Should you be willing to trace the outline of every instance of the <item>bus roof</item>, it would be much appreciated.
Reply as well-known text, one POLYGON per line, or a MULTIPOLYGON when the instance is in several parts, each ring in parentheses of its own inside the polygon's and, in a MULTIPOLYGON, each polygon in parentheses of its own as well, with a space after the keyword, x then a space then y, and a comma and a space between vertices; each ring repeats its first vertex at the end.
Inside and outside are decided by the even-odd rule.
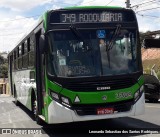
POLYGON ((118 9, 122 9, 122 7, 116 6, 77 6, 73 7, 70 7, 62 8, 67 10, 74 9, 104 9, 102 8, 107 9, 105 8, 112 9, 110 8, 114 9, 112 8, 118 9))

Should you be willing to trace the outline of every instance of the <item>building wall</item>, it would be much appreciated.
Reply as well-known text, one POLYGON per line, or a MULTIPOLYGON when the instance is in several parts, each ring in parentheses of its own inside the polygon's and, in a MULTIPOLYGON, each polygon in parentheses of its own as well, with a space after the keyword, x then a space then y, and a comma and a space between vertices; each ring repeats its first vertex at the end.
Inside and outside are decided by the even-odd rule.
POLYGON ((0 79, 0 94, 10 94, 9 91, 9 84, 7 79, 1 78, 0 79))

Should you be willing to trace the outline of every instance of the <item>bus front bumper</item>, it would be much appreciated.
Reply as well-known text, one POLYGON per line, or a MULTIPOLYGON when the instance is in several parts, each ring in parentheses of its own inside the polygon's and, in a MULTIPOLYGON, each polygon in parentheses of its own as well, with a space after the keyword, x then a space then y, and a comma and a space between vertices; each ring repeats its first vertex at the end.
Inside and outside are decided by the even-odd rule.
POLYGON ((48 122, 46 122, 50 124, 59 123, 64 123, 80 121, 98 120, 103 119, 117 118, 119 117, 134 116, 144 114, 145 102, 144 97, 144 93, 143 93, 139 100, 131 107, 130 111, 114 113, 115 114, 98 115, 88 115, 80 116, 74 111, 56 102, 57 101, 52 101, 49 106, 48 109, 48 122))

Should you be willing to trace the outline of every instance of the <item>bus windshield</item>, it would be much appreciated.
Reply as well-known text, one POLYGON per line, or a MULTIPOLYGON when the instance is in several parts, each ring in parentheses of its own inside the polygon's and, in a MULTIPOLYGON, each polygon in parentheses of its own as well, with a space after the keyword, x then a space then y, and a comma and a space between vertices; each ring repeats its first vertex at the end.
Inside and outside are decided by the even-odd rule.
POLYGON ((137 54, 137 30, 131 29, 121 28, 117 33, 115 37, 115 31, 116 27, 111 29, 78 29, 78 36, 71 30, 61 30, 49 32, 48 39, 49 43, 48 66, 48 70, 50 74, 62 77, 76 77, 97 76, 101 76, 118 75, 132 73, 138 71, 137 54), (80 34, 80 38, 78 37, 80 34))

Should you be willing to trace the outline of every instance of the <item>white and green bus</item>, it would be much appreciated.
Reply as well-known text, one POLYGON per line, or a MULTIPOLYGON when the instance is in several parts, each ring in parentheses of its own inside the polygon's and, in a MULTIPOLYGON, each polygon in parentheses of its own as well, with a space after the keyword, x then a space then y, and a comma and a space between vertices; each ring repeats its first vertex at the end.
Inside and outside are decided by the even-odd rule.
POLYGON ((105 119, 129 116, 139 115, 144 113, 144 92, 143 85, 144 81, 142 73, 141 49, 139 37, 139 33, 137 21, 135 14, 131 9, 126 9, 119 7, 95 6, 85 6, 83 7, 72 7, 48 11, 44 13, 37 24, 15 47, 8 55, 9 63, 9 72, 11 92, 15 99, 15 104, 21 103, 34 113, 37 122, 44 121, 49 124, 82 121, 105 119))

